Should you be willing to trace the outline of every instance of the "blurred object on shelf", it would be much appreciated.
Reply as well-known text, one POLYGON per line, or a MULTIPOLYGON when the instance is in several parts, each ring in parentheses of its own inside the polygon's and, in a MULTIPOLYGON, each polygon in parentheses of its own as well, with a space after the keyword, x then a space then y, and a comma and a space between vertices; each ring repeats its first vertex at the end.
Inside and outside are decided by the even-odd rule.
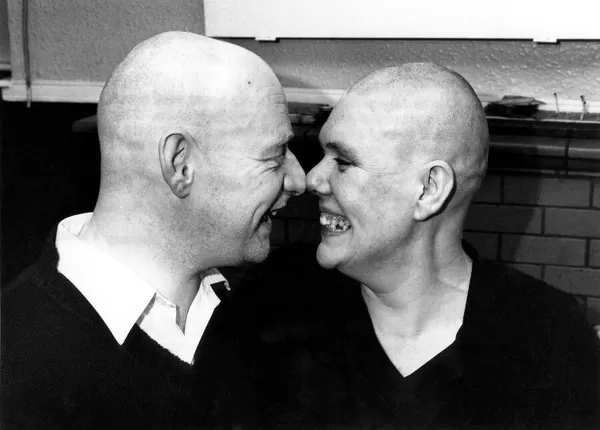
POLYGON ((328 105, 311 104, 293 103, 289 103, 290 119, 293 124, 310 124, 314 126, 319 127, 325 123, 333 108, 328 105))
POLYGON ((532 118, 538 111, 539 106, 546 103, 539 101, 532 97, 514 96, 504 96, 502 99, 496 102, 490 102, 485 109, 486 115, 513 118, 532 118))

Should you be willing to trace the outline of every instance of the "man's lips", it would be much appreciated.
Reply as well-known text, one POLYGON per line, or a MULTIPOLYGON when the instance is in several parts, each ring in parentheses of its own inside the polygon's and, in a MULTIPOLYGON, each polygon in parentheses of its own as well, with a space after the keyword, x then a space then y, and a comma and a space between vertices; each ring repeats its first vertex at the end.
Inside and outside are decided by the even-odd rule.
POLYGON ((278 212, 284 208, 287 204, 289 198, 286 198, 286 199, 282 201, 278 201, 278 203, 272 207, 270 209, 266 210, 261 218, 261 222, 265 222, 269 220, 269 218, 276 216, 278 212))
POLYGON ((288 202, 289 202, 290 196, 286 191, 273 205, 272 204, 270 211, 272 212, 276 212, 286 207, 288 202))

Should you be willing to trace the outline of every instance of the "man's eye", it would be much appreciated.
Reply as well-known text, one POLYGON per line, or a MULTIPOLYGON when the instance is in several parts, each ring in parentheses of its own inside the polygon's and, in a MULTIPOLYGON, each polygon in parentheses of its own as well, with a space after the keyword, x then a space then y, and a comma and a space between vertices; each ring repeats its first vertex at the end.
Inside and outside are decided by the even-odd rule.
POLYGON ((352 163, 340 158, 334 158, 334 160, 338 166, 339 171, 340 170, 343 170, 348 167, 352 165, 352 163))
POLYGON ((280 168, 285 164, 286 154, 284 153, 272 159, 276 164, 275 169, 279 169, 280 168))

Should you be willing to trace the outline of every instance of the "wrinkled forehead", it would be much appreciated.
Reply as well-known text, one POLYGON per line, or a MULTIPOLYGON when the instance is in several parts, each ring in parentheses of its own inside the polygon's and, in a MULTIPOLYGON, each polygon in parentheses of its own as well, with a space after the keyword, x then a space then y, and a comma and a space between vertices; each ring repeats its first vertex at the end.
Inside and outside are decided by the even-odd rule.
POLYGON ((278 133, 291 134, 291 126, 288 108, 285 96, 281 87, 277 84, 263 87, 257 89, 253 97, 249 97, 242 110, 247 116, 255 118, 256 125, 275 129, 278 133))
POLYGON ((287 104, 284 93, 278 85, 273 85, 255 88, 250 85, 236 94, 218 109, 219 114, 215 117, 211 128, 216 138, 230 149, 236 149, 253 154, 271 149, 288 141, 292 136, 292 129, 289 117, 287 104))
MULTIPOLYGON (((286 98, 280 86, 271 86, 260 89, 257 93, 259 111, 270 117, 277 122, 289 123, 289 113, 286 98)), ((256 111, 256 106, 254 108, 256 111)))

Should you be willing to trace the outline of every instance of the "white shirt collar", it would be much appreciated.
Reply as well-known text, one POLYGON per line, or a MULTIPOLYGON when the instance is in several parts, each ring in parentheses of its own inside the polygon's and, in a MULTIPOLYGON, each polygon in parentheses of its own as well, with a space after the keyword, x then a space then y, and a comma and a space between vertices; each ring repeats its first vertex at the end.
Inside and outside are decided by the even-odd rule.
MULTIPOLYGON (((91 212, 70 217, 60 222, 57 230, 56 245, 59 255, 58 271, 73 283, 99 314, 119 344, 123 343, 134 325, 143 314, 152 299, 158 294, 155 288, 141 278, 130 269, 108 254, 79 239, 78 236, 91 218, 91 212)), ((205 295, 207 287, 211 293, 211 300, 215 307, 220 301, 212 291, 210 283, 226 280, 216 269, 210 269, 202 282, 198 294, 205 295)), ((199 297, 195 297, 194 302, 198 301, 199 297)))

